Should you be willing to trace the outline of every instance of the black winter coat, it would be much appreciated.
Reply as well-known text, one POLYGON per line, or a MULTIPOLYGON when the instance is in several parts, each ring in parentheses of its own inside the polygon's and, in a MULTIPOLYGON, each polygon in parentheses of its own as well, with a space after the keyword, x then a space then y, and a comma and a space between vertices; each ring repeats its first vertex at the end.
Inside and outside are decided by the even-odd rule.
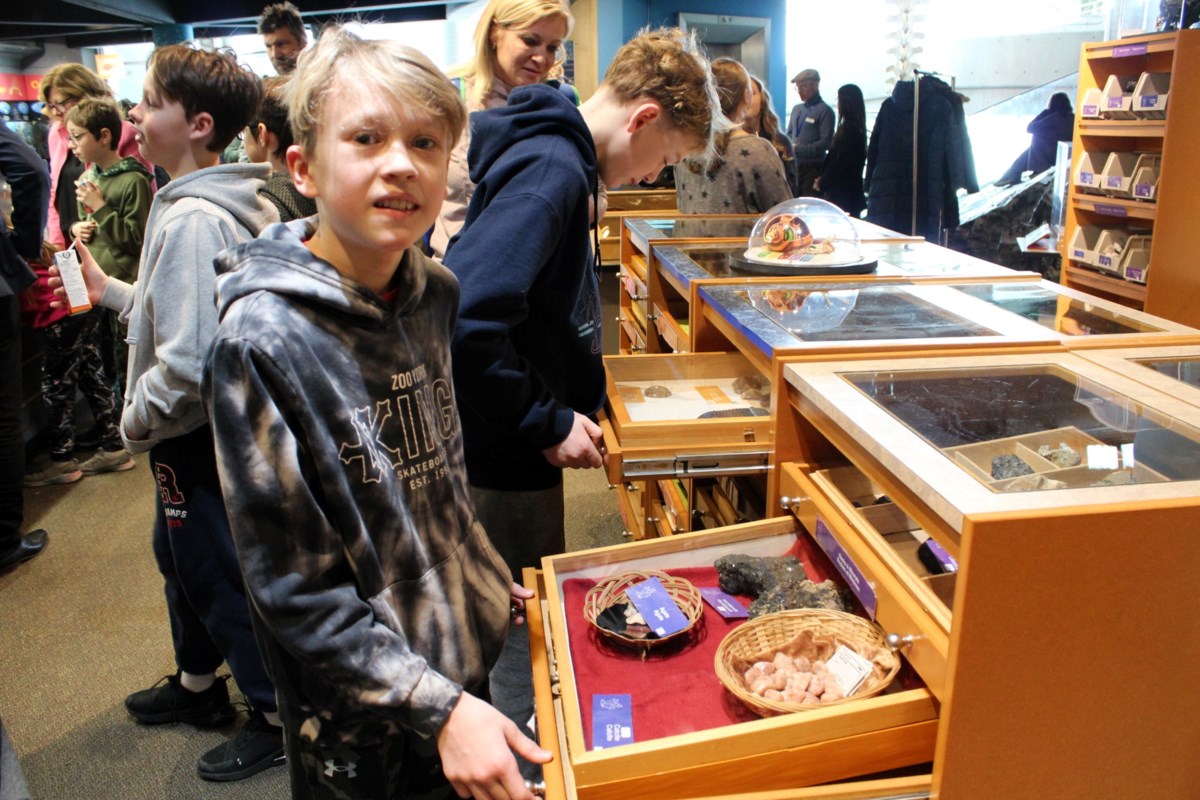
POLYGON ((819 178, 820 196, 838 206, 852 217, 858 218, 866 205, 864 193, 863 172, 867 154, 867 136, 865 128, 844 124, 835 135, 819 178))
MULTIPOLYGON (((979 191, 960 98, 945 83, 927 75, 921 79, 916 233, 936 242, 942 228, 952 229, 958 226, 957 188, 964 188, 971 192, 979 191)), ((867 157, 866 180, 868 194, 867 219, 871 222, 906 234, 912 230, 912 179, 914 83, 901 80, 881 107, 871 135, 867 157)))

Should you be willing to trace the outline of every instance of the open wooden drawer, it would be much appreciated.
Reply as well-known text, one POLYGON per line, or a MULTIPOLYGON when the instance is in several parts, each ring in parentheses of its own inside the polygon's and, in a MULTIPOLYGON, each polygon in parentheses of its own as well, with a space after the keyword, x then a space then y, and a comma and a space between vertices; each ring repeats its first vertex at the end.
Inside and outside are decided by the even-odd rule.
POLYGON ((781 504, 794 513, 806 530, 813 532, 817 542, 836 565, 844 580, 883 629, 898 636, 905 656, 935 695, 944 697, 953 601, 957 575, 953 573, 933 574, 917 556, 918 548, 928 536, 896 503, 888 501, 882 489, 852 465, 806 472, 793 463, 782 464, 781 504))
POLYGON ((604 444, 608 453, 607 467, 610 483, 619 484, 628 480, 765 472, 771 448, 771 428, 768 410, 770 386, 738 353, 707 353, 628 356, 605 356, 608 390, 604 444))
MULTIPOLYGON (((792 516, 771 520, 545 558, 542 572, 526 571, 526 584, 539 595, 530 614, 530 640, 539 731, 543 745, 555 751, 555 761, 545 769, 547 796, 598 800, 635 797, 671 799, 811 786, 932 761, 937 727, 938 705, 930 691, 908 672, 909 685, 898 679, 884 694, 836 706, 771 718, 754 718, 720 684, 715 672, 695 679, 694 666, 680 669, 678 685, 643 678, 687 651, 652 651, 647 660, 587 633, 581 606, 567 600, 578 596, 578 580, 592 580, 634 569, 682 569, 710 567, 718 556, 736 553, 779 556, 809 536, 792 516), (648 721, 634 689, 634 743, 602 750, 589 748, 584 719, 589 717, 593 694, 615 691, 596 682, 593 648, 620 663, 615 672, 625 690, 630 684, 657 694, 668 723, 648 721), (694 726, 684 714, 719 697, 730 705, 714 726, 694 726), (665 735, 638 738, 638 733, 664 724, 685 728, 665 735)), ((735 624, 706 616, 684 648, 714 646, 735 624)))

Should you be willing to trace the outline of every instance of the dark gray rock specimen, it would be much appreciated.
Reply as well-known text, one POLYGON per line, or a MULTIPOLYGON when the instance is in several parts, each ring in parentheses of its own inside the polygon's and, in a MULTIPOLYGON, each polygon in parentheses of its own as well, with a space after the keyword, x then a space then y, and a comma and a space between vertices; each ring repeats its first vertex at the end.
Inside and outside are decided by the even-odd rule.
POLYGON ((993 479, 998 480, 1031 474, 1035 471, 1025 462, 1017 456, 1009 454, 993 457, 991 467, 991 475, 993 479))
POLYGON ((808 579, 802 564, 794 556, 770 557, 757 557, 741 554, 723 556, 715 562, 721 589, 730 594, 751 595, 757 597, 748 608, 751 617, 782 610, 800 608, 821 608, 844 611, 848 609, 840 588, 832 580, 817 584, 808 579))

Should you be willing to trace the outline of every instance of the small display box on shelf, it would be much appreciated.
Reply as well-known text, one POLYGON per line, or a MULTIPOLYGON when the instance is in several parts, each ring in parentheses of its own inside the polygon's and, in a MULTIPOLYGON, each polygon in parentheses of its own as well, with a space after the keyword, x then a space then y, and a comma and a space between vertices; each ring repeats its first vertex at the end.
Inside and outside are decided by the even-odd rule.
MULTIPOLYGON (((784 506, 821 515, 830 529, 864 541, 898 574, 906 555, 867 514, 881 492, 897 513, 878 512, 936 540, 957 561, 944 685, 928 684, 942 698, 933 780, 934 797, 974 797, 982 785, 995 797, 1181 797, 1190 794, 1198 773, 1188 767, 1162 769, 1163 764, 1188 765, 1200 727, 1197 696, 1190 690, 1193 634, 1163 623, 1164 609, 1188 609, 1194 602, 1193 568, 1200 558, 1200 538, 1192 535, 1200 515, 1200 409, 1075 353, 785 362, 779 392, 797 414, 779 419, 827 439, 846 461, 823 469, 800 469, 782 463, 784 506), (1135 693, 1112 692, 1112 687, 1132 682, 1143 689, 1135 693), (1128 591, 1139 580, 1149 581, 1148 591, 1128 591)), ((913 591, 908 608, 939 609, 936 600, 913 591)), ((913 631, 910 662, 930 643, 925 633, 913 631)), ((883 626, 899 634, 905 630, 893 621, 883 626)))
MULTIPOLYGON (((938 705, 918 674, 907 667, 882 693, 781 716, 761 717, 721 683, 715 658, 723 638, 747 623, 743 618, 725 618, 706 602, 701 620, 680 640, 652 649, 643 657, 639 649, 620 647, 597 633, 584 617, 584 598, 595 583, 633 571, 659 570, 691 582, 703 592, 719 585, 714 563, 724 556, 769 557, 796 556, 811 581, 837 580, 837 571, 794 518, 782 518, 713 531, 545 558, 537 587, 548 624, 531 631, 539 728, 543 744, 557 747, 556 759, 546 767, 547 796, 600 800, 643 796, 665 800, 809 786, 931 761, 938 705), (610 723, 619 725, 614 740, 610 723)), ((752 598, 738 595, 744 605, 752 598)))
POLYGON ((1200 407, 1200 344, 1169 347, 1130 347, 1091 350, 1080 353, 1086 358, 1188 403, 1200 407))

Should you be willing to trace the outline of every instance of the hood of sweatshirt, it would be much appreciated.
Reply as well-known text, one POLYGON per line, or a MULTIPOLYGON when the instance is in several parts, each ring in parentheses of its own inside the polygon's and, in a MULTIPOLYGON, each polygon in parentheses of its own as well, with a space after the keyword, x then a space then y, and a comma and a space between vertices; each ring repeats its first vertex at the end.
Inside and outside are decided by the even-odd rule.
POLYGON ((309 304, 320 304, 369 324, 386 325, 398 314, 403 314, 418 304, 424 291, 427 275, 423 269, 406 269, 407 257, 398 270, 389 288, 398 291, 395 303, 389 304, 369 289, 341 275, 332 265, 312 253, 304 244, 316 231, 317 217, 270 225, 258 238, 222 252, 217 258, 217 295, 218 315, 223 318, 228 308, 240 298, 262 291, 295 298, 309 304))
MULTIPOLYGON (((195 171, 182 177, 173 179, 155 195, 155 208, 163 214, 169 206, 194 198, 205 200, 232 216, 239 225, 253 234, 278 221, 278 214, 272 205, 257 194, 270 174, 270 166, 265 163, 238 163, 220 165, 195 171)), ((155 212, 152 208, 152 218, 146 229, 151 230, 155 212)))
POLYGON ((132 156, 125 156, 107 169, 97 169, 96 173, 98 177, 110 177, 124 173, 139 173, 151 180, 155 178, 150 172, 142 163, 132 156))
POLYGON ((570 139, 579 151, 594 185, 596 170, 595 147, 591 134, 578 108, 555 86, 536 84, 517 88, 510 93, 507 105, 471 115, 471 141, 468 156, 471 182, 481 183, 497 159, 504 155, 515 142, 541 135, 557 136, 570 139))

